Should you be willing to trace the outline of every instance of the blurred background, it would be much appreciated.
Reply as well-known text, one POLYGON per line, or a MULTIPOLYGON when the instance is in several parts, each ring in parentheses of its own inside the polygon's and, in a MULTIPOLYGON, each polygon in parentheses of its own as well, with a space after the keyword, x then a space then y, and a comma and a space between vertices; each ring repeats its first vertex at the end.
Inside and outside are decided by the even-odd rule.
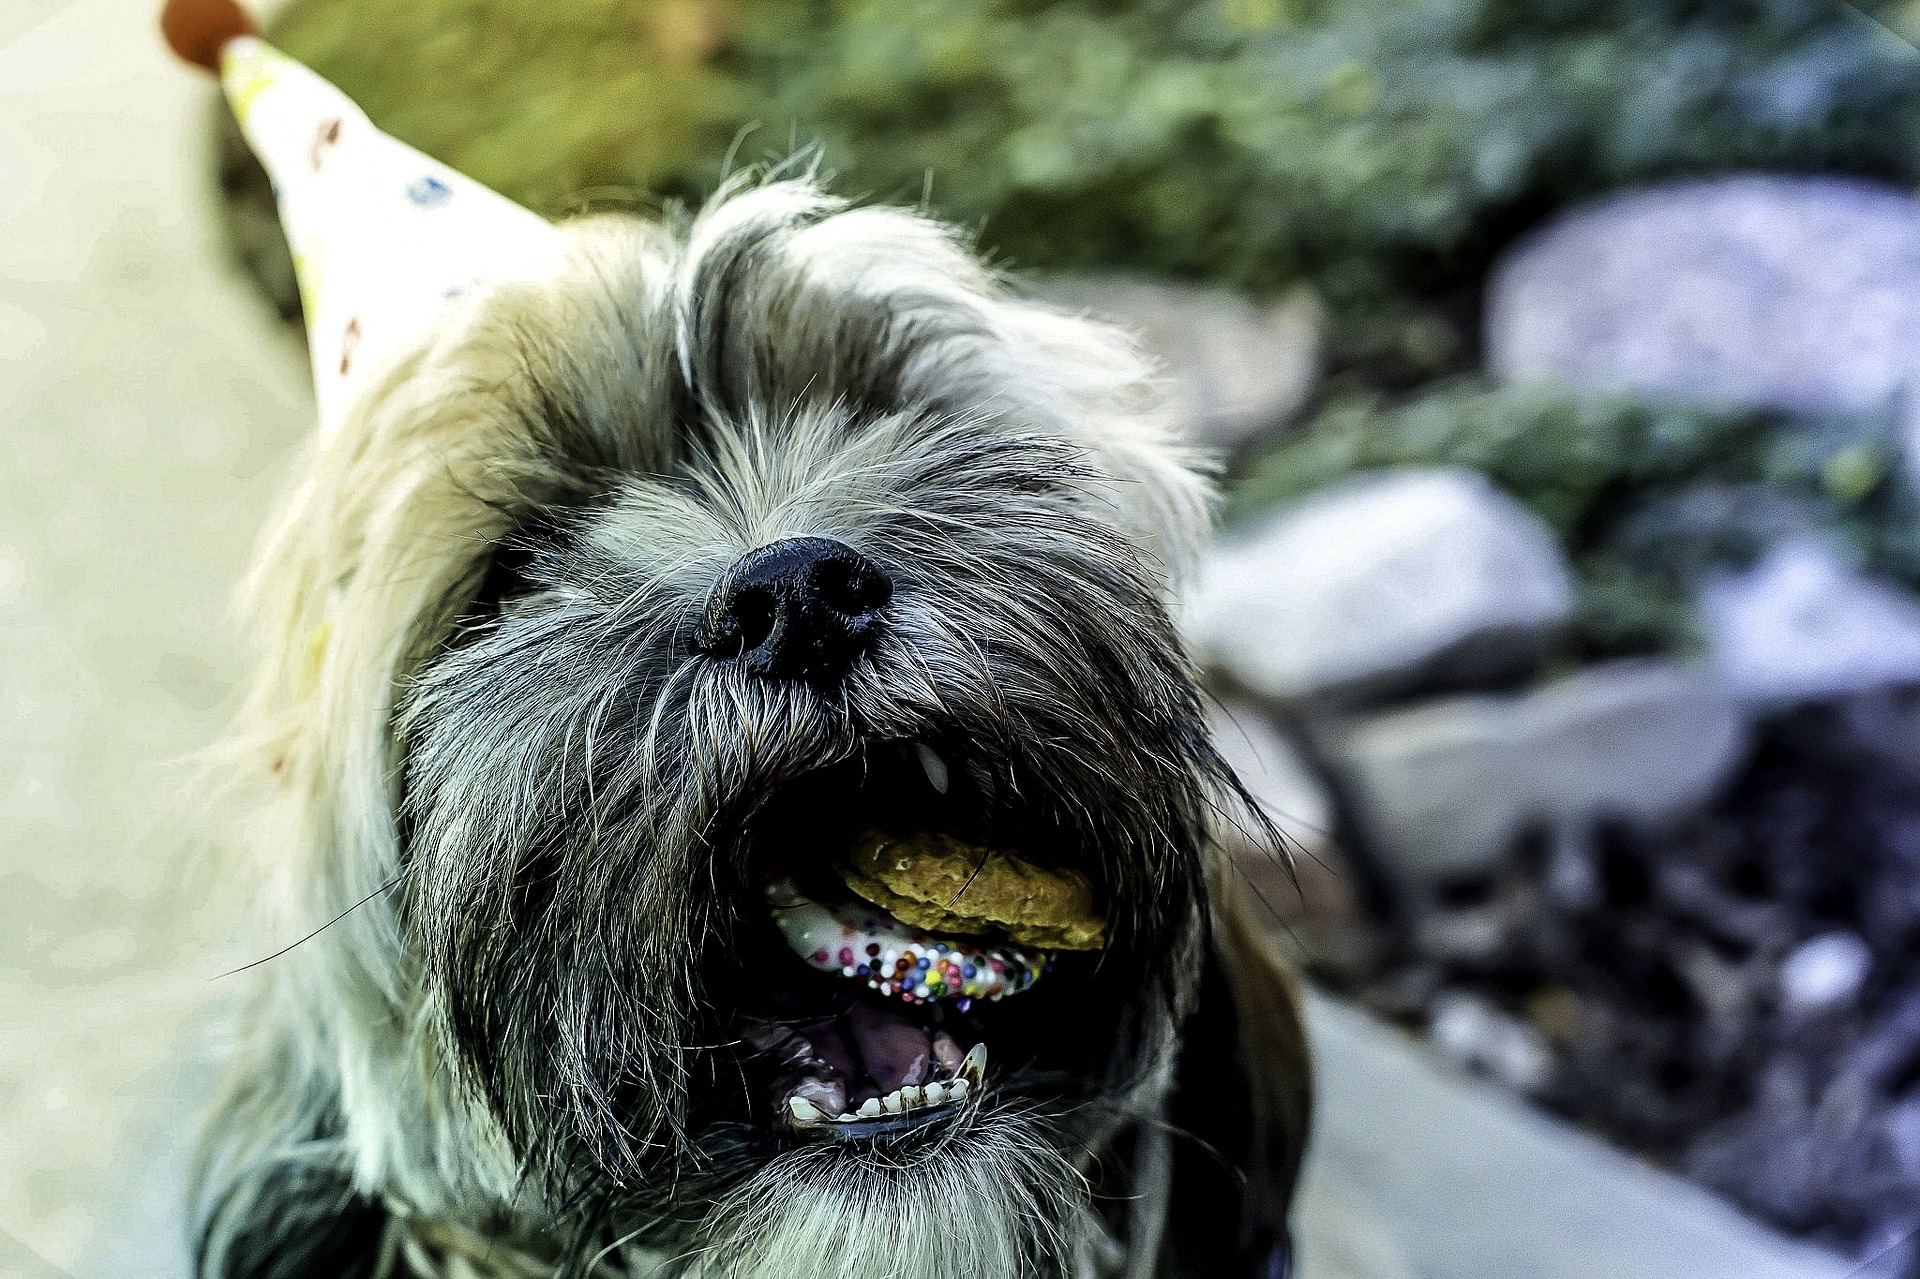
MULTIPOLYGON (((269 8, 269 36, 355 96, 381 126, 545 213, 695 203, 730 171, 813 148, 840 193, 922 206, 963 226, 1023 290, 1132 326, 1161 358, 1190 430, 1224 460, 1224 525, 1182 603, 1182 624, 1219 698, 1218 739, 1298 846, 1294 871, 1242 849, 1282 944, 1311 978, 1325 1107, 1302 1209, 1304 1279, 1920 1275, 1920 394, 1920 3, 1816 0, 296 0, 269 8)), ((192 753, 216 733, 241 669, 222 601, 310 417, 291 269, 265 184, 208 86, 166 60, 146 0, 8 0, 0 13, 0 723, 0 1275, 178 1275, 183 1154, 246 977, 218 976, 296 939, 258 936, 202 863, 192 753)))

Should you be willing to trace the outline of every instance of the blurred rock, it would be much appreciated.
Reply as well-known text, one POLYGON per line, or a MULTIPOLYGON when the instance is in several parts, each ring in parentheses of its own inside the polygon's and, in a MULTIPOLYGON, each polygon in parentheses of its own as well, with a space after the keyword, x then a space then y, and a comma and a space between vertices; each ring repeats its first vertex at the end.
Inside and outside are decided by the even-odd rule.
MULTIPOLYGON (((1243 702, 1225 702, 1209 710, 1209 722, 1215 746, 1286 840, 1285 849, 1271 848, 1236 814, 1224 833, 1228 849, 1253 890, 1261 909, 1272 914, 1274 923, 1332 929, 1351 923, 1356 906, 1356 886, 1332 834, 1337 815, 1328 788, 1295 743, 1259 709, 1243 702)), ((1295 936, 1313 949, 1318 934, 1295 936)))
POLYGON ((1305 846, 1317 846, 1330 840, 1335 817, 1333 802, 1326 787, 1293 740, 1270 721, 1264 711, 1244 702, 1225 700, 1210 708, 1208 719, 1215 746, 1263 810, 1287 837, 1305 846))
POLYGON ((1627 389, 1701 401, 1816 413, 1889 407, 1914 372, 1914 352, 1920 349, 1920 206, 1902 190, 1857 180, 1821 177, 1747 176, 1661 187, 1609 199, 1560 219, 1524 243, 1497 268, 1490 283, 1486 327, 1488 365, 1507 380, 1562 382, 1595 389, 1627 389))
POLYGON ((1538 1030, 1473 994, 1448 990, 1433 999, 1428 1029, 1435 1047, 1445 1056, 1466 1068, 1485 1073, 1520 1092, 1532 1092, 1547 1081, 1553 1064, 1550 1048, 1538 1030))
POLYGON ((1303 405, 1319 378, 1322 321, 1319 305, 1302 295, 1262 307, 1230 291, 1112 276, 1049 279, 1035 286, 1039 297, 1068 309, 1087 312, 1133 331, 1160 361, 1171 380, 1177 410, 1191 427, 1195 443, 1229 453, 1259 434, 1285 422, 1303 405))
POLYGON ((1400 882, 1418 884, 1470 876, 1492 869, 1528 829, 1580 828, 1606 818, 1652 827, 1706 802, 1745 752, 1745 722, 1729 693, 1709 672, 1660 661, 1629 661, 1597 666, 1523 694, 1459 696, 1362 718, 1329 732, 1324 745, 1329 762, 1353 801, 1355 821, 1383 872, 1400 882))
POLYGON ((1899 411, 1897 441, 1906 482, 1915 489, 1920 489, 1920 364, 1916 365, 1912 380, 1905 389, 1899 411))
POLYGON ((1477 890, 1465 893, 1409 894, 1401 912, 1407 921, 1401 928, 1419 954, 1452 970, 1473 969, 1499 963, 1533 930, 1542 908, 1539 890, 1534 884, 1501 882, 1483 900, 1477 890))
MULTIPOLYGON (((1920 779, 1920 686, 1888 686, 1870 693, 1807 706, 1800 717, 1811 731, 1822 736, 1841 739, 1854 758, 1853 767, 1865 769, 1893 768, 1911 779, 1920 779)), ((1916 864, 1920 866, 1920 842, 1916 843, 1916 864)))
POLYGON ((1858 993, 1871 970, 1873 962, 1872 952, 1864 940, 1852 932, 1838 931, 1820 935, 1803 942, 1787 955, 1780 968, 1779 981, 1782 996, 1787 1006, 1804 1011, 1814 1011, 1846 1003, 1858 993))
POLYGON ((1281 510, 1207 554, 1185 612, 1187 634, 1200 658, 1250 692, 1275 701, 1359 701, 1436 683, 1454 686, 1514 676, 1530 669, 1573 605, 1572 577, 1549 529, 1538 518, 1475 473, 1450 467, 1373 473, 1332 487, 1281 510))
POLYGON ((1903 589, 1859 575, 1819 542, 1801 539, 1778 546, 1748 573, 1711 579, 1701 591, 1700 612, 1713 663, 1740 697, 1762 702, 1813 700, 1920 681, 1920 603, 1903 589))

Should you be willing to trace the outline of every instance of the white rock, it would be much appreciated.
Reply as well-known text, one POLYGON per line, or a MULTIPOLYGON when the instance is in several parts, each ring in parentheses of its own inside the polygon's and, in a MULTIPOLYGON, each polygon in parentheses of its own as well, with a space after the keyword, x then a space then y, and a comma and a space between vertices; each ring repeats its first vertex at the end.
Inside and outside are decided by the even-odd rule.
POLYGON ((1248 691, 1275 701, 1358 698, 1397 691, 1439 674, 1464 680, 1525 670, 1569 611, 1575 595, 1571 575, 1549 529, 1531 513, 1470 470, 1437 468, 1377 472, 1322 491, 1275 514, 1204 556, 1183 619, 1196 655, 1248 691))
POLYGON ((1246 703, 1227 701, 1209 711, 1209 725, 1216 748, 1267 815, 1290 838, 1307 847, 1317 847, 1330 837, 1335 819, 1333 800, 1324 783, 1292 740, 1272 724, 1261 710, 1246 703))
POLYGON ((1545 1039, 1536 1028, 1508 1014, 1479 997, 1459 991, 1446 991, 1434 998, 1428 1030, 1438 1052, 1461 1065, 1484 1072, 1521 1092, 1533 1091, 1546 1083, 1552 1071, 1552 1053, 1545 1039))
POLYGON ((1873 956, 1865 941, 1855 934, 1842 931, 1816 936, 1799 945, 1783 961, 1779 974, 1782 996, 1789 1006, 1805 1012, 1838 1006, 1852 999, 1864 983, 1872 967, 1873 956))
POLYGON ((1519 246, 1495 271, 1489 286, 1486 328, 1488 363, 1501 378, 1666 394, 1691 400, 1818 413, 1889 406, 1913 374, 1920 345, 1920 205, 1899 189, 1846 178, 1747 176, 1670 185, 1608 199, 1562 218, 1519 246))
POLYGON ((1273 723, 1259 706, 1230 699, 1209 710, 1209 727, 1216 748, 1285 840, 1279 849, 1241 812, 1238 802, 1222 797, 1220 838, 1250 891, 1249 905, 1263 918, 1281 926, 1291 942, 1322 928, 1337 930, 1357 911, 1357 884, 1335 839, 1336 809, 1330 789, 1295 739, 1273 723))
POLYGON ((1920 683, 1920 603, 1902 589, 1859 575, 1817 540, 1795 540, 1775 548, 1748 573, 1713 578, 1701 590, 1700 611, 1712 661, 1739 695, 1755 702, 1775 703, 1824 698, 1898 684, 1920 683))
POLYGON ((1300 297, 1261 307, 1241 296, 1220 290, 1124 277, 1085 277, 1049 279, 1035 286, 1040 297, 1071 310, 1087 312, 1134 332, 1165 369, 1178 413, 1190 427, 1194 441, 1227 452, 1293 416, 1315 387, 1319 376, 1321 315, 1317 304, 1300 297))
POLYGON ((1383 871, 1404 883, 1423 883, 1482 872, 1495 864, 1529 828, 1580 830, 1601 817, 1657 826, 1706 801, 1744 755, 1746 724, 1729 691, 1709 672, 1649 659, 1596 666, 1521 695, 1453 697, 1361 719, 1329 731, 1322 750, 1352 801, 1355 820, 1383 871))

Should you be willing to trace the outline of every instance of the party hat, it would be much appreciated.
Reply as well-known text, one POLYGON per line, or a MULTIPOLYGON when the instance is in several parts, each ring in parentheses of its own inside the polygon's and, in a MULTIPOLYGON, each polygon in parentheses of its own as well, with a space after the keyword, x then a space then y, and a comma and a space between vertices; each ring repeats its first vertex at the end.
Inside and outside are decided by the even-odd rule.
POLYGON ((241 129, 271 177, 282 224, 290 242, 306 319, 322 435, 329 433, 385 367, 426 342, 460 297, 506 277, 535 275, 555 261, 559 237, 552 225, 536 214, 375 128, 363 112, 333 85, 261 39, 250 17, 231 0, 169 0, 161 17, 161 29, 177 55, 218 75, 241 129))

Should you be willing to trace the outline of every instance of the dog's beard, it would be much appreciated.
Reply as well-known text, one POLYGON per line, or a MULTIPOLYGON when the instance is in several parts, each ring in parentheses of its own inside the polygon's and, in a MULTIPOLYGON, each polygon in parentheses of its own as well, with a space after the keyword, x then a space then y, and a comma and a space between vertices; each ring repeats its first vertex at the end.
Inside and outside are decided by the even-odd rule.
POLYGON ((1014 1114, 949 1131, 906 1158, 879 1162, 862 1152, 829 1146, 802 1147, 777 1156, 724 1198, 712 1214, 703 1242, 689 1257, 688 1275, 704 1279, 782 1279, 821 1272, 821 1258, 832 1258, 833 1272, 848 1279, 883 1279, 903 1275, 1000 1276, 1085 1272, 1079 1264, 1095 1234, 1085 1177, 1051 1143, 1044 1125, 1014 1114))
POLYGON ((596 505, 552 514, 498 563, 482 603, 448 647, 423 667, 402 717, 411 859, 405 906, 465 1079, 586 1247, 615 1236, 687 1256, 702 1274, 794 1274, 796 1259, 832 1255, 836 1273, 1009 1275, 1058 1272, 1086 1241, 1092 1209, 1076 1161, 1124 1120, 1165 1064, 1196 964, 1204 796, 1217 768, 1150 573, 1088 495, 1092 482, 1062 446, 979 424, 902 416, 865 419, 822 408, 776 422, 708 423, 703 455, 674 483, 627 482, 596 505), (1109 940, 1101 954, 1069 956, 1031 992, 976 1011, 963 1033, 992 1046, 994 1075, 958 1120, 878 1145, 799 1145, 780 1124, 777 1070, 745 1043, 756 1025, 789 1024, 872 999, 857 989, 824 989, 768 928, 760 880, 819 868, 851 830, 872 822, 946 828, 1086 873, 1107 905, 1109 940), (887 627, 837 688, 766 680, 688 643, 711 586, 735 558, 777 535, 820 534, 860 545, 895 581, 887 627), (934 744, 953 773, 944 799, 891 767, 934 744))

